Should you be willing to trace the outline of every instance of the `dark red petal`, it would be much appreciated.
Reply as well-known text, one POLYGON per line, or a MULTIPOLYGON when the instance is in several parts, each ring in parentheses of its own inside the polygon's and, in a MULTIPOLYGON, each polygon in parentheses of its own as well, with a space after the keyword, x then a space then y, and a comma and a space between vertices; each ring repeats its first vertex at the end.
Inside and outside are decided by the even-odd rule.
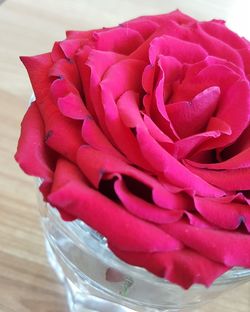
POLYGON ((65 58, 65 53, 64 55, 63 51, 60 46, 60 41, 59 43, 58 41, 54 43, 51 53, 51 58, 53 62, 54 63, 60 59, 65 58))
POLYGON ((194 227, 183 222, 175 222, 177 223, 163 225, 160 227, 166 231, 166 232, 180 240, 184 244, 207 258, 224 264, 229 267, 237 266, 250 267, 250 235, 243 234, 236 232, 194 227))
POLYGON ((37 103, 33 102, 29 107, 25 115, 21 125, 21 134, 18 143, 17 151, 15 155, 16 160, 24 171, 27 174, 39 177, 47 181, 51 181, 53 174, 52 165, 52 161, 49 156, 53 157, 48 148, 45 144, 45 132, 43 120, 37 107, 37 103))
POLYGON ((153 138, 159 142, 172 143, 173 143, 173 140, 162 131, 161 130, 153 121, 150 117, 145 114, 144 115, 143 119, 146 127, 153 138))
POLYGON ((50 97, 48 97, 42 101, 38 101, 38 107, 44 121, 46 134, 46 144, 63 156, 73 161, 75 161, 76 154, 78 149, 83 143, 81 135, 81 122, 73 120, 62 115, 58 109, 56 105, 50 97))
POLYGON ((53 64, 50 53, 45 53, 47 54, 36 55, 38 56, 28 57, 24 56, 20 57, 21 60, 25 66, 28 72, 32 87, 36 97, 36 99, 41 99, 45 98, 48 94, 50 85, 49 71, 53 64))
POLYGON ((120 258, 129 264, 145 268, 149 271, 160 277, 168 280, 173 283, 177 284, 186 289, 187 289, 195 283, 205 284, 207 287, 211 285, 213 281, 229 269, 223 265, 208 259, 191 250, 186 248, 179 251, 173 251, 165 253, 149 253, 129 252, 125 252, 111 245, 110 249, 120 258))
POLYGON ((63 58, 54 63, 52 67, 50 68, 49 75, 52 77, 56 77, 62 79, 64 79, 72 84, 77 90, 81 90, 81 83, 79 74, 78 69, 75 63, 64 58, 63 58))

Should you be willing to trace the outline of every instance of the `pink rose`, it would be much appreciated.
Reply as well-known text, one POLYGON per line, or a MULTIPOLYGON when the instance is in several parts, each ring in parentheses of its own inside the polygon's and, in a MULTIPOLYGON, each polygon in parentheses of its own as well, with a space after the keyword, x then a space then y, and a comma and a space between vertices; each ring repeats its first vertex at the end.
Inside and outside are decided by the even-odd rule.
POLYGON ((28 174, 42 178, 43 182, 40 188, 45 200, 58 209, 64 220, 80 219, 106 237, 110 248, 118 257, 130 264, 143 267, 155 274, 188 289, 194 282, 209 285, 224 272, 235 266, 250 267, 250 129, 249 125, 250 107, 250 43, 229 30, 222 21, 200 22, 178 11, 169 14, 142 17, 123 23, 117 27, 86 31, 69 31, 65 40, 55 43, 51 53, 21 58, 28 71, 36 99, 29 108, 24 118, 16 156, 21 168, 28 174))

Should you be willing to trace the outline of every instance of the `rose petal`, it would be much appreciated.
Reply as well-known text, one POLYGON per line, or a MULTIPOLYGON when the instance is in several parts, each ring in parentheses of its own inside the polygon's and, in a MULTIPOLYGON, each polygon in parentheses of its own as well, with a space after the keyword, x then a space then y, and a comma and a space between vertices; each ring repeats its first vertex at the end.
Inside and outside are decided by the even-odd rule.
POLYGON ((220 95, 220 91, 219 87, 214 86, 204 90, 193 98, 192 101, 188 102, 185 101, 181 102, 173 103, 166 105, 166 109, 169 117, 175 129, 180 136, 181 137, 187 137, 203 131, 207 124, 209 120, 212 116, 217 107, 218 102, 220 95))
POLYGON ((140 218, 140 219, 144 219, 151 222, 162 224, 171 222, 175 222, 181 218, 183 214, 183 210, 169 210, 163 209, 151 204, 129 192, 121 178, 118 178, 114 184, 114 188, 117 195, 126 209, 134 215, 140 218))
POLYGON ((144 123, 150 134, 153 138, 159 142, 166 143, 173 143, 173 140, 162 131, 161 130, 153 121, 150 117, 145 114, 143 116, 144 123))
POLYGON ((220 102, 220 106, 218 107, 217 116, 219 118, 226 122, 232 129, 232 134, 228 136, 220 137, 216 139, 216 143, 214 142, 206 146, 206 148, 211 147, 210 146, 214 148, 227 145, 235 141, 241 134, 247 126, 249 122, 250 108, 250 94, 249 83, 248 81, 240 80, 235 83, 229 88, 227 92, 223 97, 220 102), (240 105, 236 104, 240 103, 240 105))
POLYGON ((64 53, 65 56, 70 59, 74 57, 75 55, 75 54, 81 46, 84 41, 83 40, 75 39, 66 39, 68 40, 64 40, 59 43, 61 48, 64 53))
POLYGON ((222 95, 229 87, 242 78, 242 72, 234 65, 224 60, 209 56, 206 59, 200 62, 186 66, 186 71, 185 76, 181 83, 174 86, 172 95, 171 102, 185 101, 189 101, 193 99, 197 94, 210 87, 215 86, 219 86, 222 95))
POLYGON ((207 257, 207 258, 224 264, 229 267, 237 266, 250 267, 250 235, 247 235, 236 232, 209 229, 205 228, 200 228, 189 225, 182 222, 177 222, 172 224, 166 224, 161 226, 166 232, 180 240, 184 244, 189 247, 196 251, 203 256, 207 257))
POLYGON ((56 77, 62 79, 62 78, 71 83, 77 90, 81 90, 81 83, 79 74, 78 69, 75 63, 75 62, 67 60, 68 59, 63 58, 54 63, 52 67, 50 68, 49 72, 49 76, 52 77, 56 77))
POLYGON ((244 168, 228 170, 215 170, 196 168, 191 162, 183 161, 185 165, 191 172, 200 177, 204 180, 213 185, 226 191, 231 191, 250 190, 250 168, 244 168))
POLYGON ((246 48, 245 48, 238 51, 241 56, 242 59, 244 64, 245 71, 247 75, 248 80, 250 80, 250 47, 246 48))
POLYGON ((121 60, 124 56, 113 52, 101 51, 86 49, 80 52, 79 52, 76 59, 81 77, 83 88, 85 94, 87 107, 91 114, 97 118, 102 130, 107 137, 111 139, 111 137, 106 127, 105 120, 104 112, 99 85, 104 74, 112 65, 121 60))
POLYGON ((154 64, 157 59, 159 55, 172 56, 182 63, 186 63, 190 64, 198 62, 206 58, 208 54, 200 45, 169 36, 165 35, 153 39, 150 45, 149 51, 149 55, 150 63, 154 64))
POLYGON ((124 160, 125 158, 116 150, 97 125, 93 118, 89 117, 84 120, 82 128, 82 136, 85 142, 91 146, 92 147, 96 149, 112 155, 115 157, 120 158, 124 160))
POLYGON ((144 106, 146 112, 163 132, 167 134, 170 138, 175 140, 179 138, 167 114, 165 106, 165 97, 168 98, 170 94, 169 93, 173 83, 181 76, 181 66, 179 62, 173 58, 169 57, 159 56, 159 60, 157 66, 146 67, 143 73, 143 86, 148 95, 144 96, 144 106), (156 76, 158 71, 160 73, 156 76))
POLYGON ((226 160, 238 155, 239 154, 240 154, 249 148, 250 148, 250 126, 248 126, 243 132, 237 140, 231 145, 227 147, 222 151, 221 152, 221 158, 224 160, 226 160))
POLYGON ((81 122, 70 119, 62 115, 55 104, 51 98, 47 97, 44 101, 37 101, 38 107, 45 125, 46 137, 46 144, 54 150, 65 157, 73 161, 75 161, 76 154, 78 149, 83 143, 81 136, 81 122))
POLYGON ((81 98, 77 89, 70 83, 64 79, 56 79, 51 85, 50 89, 53 97, 58 106, 59 109, 61 113, 65 116, 73 119, 77 119, 81 120, 85 118, 90 115, 83 102, 81 98))
POLYGON ((167 180, 173 184, 180 187, 193 189, 196 193, 205 196, 221 196, 225 193, 221 190, 212 186, 202 179, 197 175, 191 172, 177 160, 160 146, 149 134, 146 130, 138 127, 137 130, 137 138, 142 152, 144 156, 148 161, 159 173, 163 173, 167 180))
POLYGON ((60 41, 59 43, 58 41, 54 43, 51 53, 51 58, 53 62, 54 63, 63 58, 65 58, 65 53, 64 55, 63 51, 60 46, 60 41))
POLYGON ((187 209, 191 206, 190 199, 185 193, 179 192, 182 190, 161 183, 151 176, 142 171, 139 170, 134 167, 129 165, 125 162, 118 158, 114 157, 110 154, 98 151, 90 147, 86 146, 82 146, 78 151, 77 162, 82 171, 92 184, 97 188, 103 175, 109 173, 121 174, 129 177, 136 181, 138 181, 143 184, 152 189, 152 196, 154 203, 162 208, 177 210, 187 209))
POLYGON ((120 97, 117 102, 117 106, 119 114, 123 123, 128 127, 130 128, 134 128, 138 125, 142 125, 143 127, 143 122, 139 108, 139 94, 131 90, 124 92, 120 97))
POLYGON ((46 97, 47 96, 51 81, 48 74, 51 67, 53 63, 52 64, 51 54, 49 53, 45 53, 47 54, 43 54, 31 57, 24 56, 20 57, 21 60, 25 66, 28 72, 29 76, 36 99, 42 99, 46 97))
POLYGON ((224 23, 218 23, 214 21, 210 21, 208 22, 204 22, 200 23, 200 27, 206 32, 210 35, 226 43, 230 46, 236 49, 239 49, 244 48, 248 46, 246 42, 237 34, 226 27, 224 23))
POLYGON ((208 131, 201 133, 185 138, 182 139, 174 143, 174 152, 172 153, 177 159, 181 159, 189 157, 197 150, 201 144, 212 138, 216 138, 220 136, 223 132, 219 130, 215 131, 208 131))
POLYGON ((114 202, 88 186, 83 180, 75 179, 75 175, 71 176, 71 172, 67 171, 66 173, 69 174, 68 182, 49 195, 48 200, 54 207, 58 207, 64 211, 80 219, 106 237, 110 243, 122 249, 120 250, 137 251, 145 251, 150 252, 174 250, 181 248, 181 244, 176 240, 156 227, 131 215, 114 202))
POLYGON ((102 101, 105 117, 106 126, 115 144, 120 151, 124 153, 129 160, 135 164, 145 169, 150 170, 152 169, 148 162, 144 158, 138 146, 136 139, 130 129, 123 124, 120 118, 118 109, 115 100, 122 95, 124 91, 132 89, 136 92, 140 86, 140 80, 144 63, 139 61, 129 59, 120 62, 114 65, 106 72, 105 76, 100 85, 102 94, 102 101), (113 83, 119 78, 119 85, 113 83))
POLYGON ((121 251, 120 249, 110 245, 110 249, 120 258, 129 264, 145 268, 149 271, 160 277, 168 280, 173 283, 177 284, 186 289, 187 289, 195 283, 205 284, 207 287, 211 285, 213 281, 228 270, 228 268, 216 262, 210 260, 187 248, 179 251, 175 251, 164 253, 150 253, 128 252, 121 251))
POLYGON ((192 41, 197 43, 207 51, 209 55, 215 56, 226 60, 232 63, 241 68, 243 68, 243 63, 239 53, 228 44, 227 43, 220 40, 215 37, 210 35, 202 29, 200 23, 194 23, 192 26, 192 30, 189 35, 189 39, 192 41))
POLYGON ((133 51, 141 44, 143 43, 143 38, 139 32, 130 28, 116 27, 117 28, 110 29, 103 32, 102 31, 98 32, 94 32, 93 35, 95 42, 96 49, 100 50, 109 51, 123 54, 128 55, 133 51))
POLYGON ((233 230, 237 229, 243 222, 250 233, 250 211, 249 206, 233 202, 227 203, 220 202, 220 200, 197 197, 194 198, 196 208, 203 217, 210 222, 223 229, 233 230))
POLYGON ((127 28, 132 29, 138 32, 142 35, 144 39, 147 39, 149 36, 153 34, 153 33, 159 26, 158 24, 154 22, 143 17, 142 17, 122 23, 121 26, 127 29, 127 28))
POLYGON ((195 213, 194 211, 190 212, 186 211, 185 214, 188 218, 190 225, 193 225, 194 227, 203 228, 218 229, 218 227, 213 224, 209 222, 205 219, 199 214, 197 212, 195 213))
POLYGON ((51 181, 53 174, 53 159, 51 159, 52 155, 48 147, 44 144, 45 132, 44 125, 39 111, 36 102, 33 102, 29 107, 23 119, 21 126, 21 132, 16 153, 15 158, 24 172, 30 175, 36 176, 47 181, 51 181))
POLYGON ((200 163, 194 162, 190 160, 187 160, 187 163, 193 166, 198 168, 209 169, 217 170, 234 169, 246 168, 250 168, 250 147, 242 152, 235 156, 225 161, 224 161, 217 163, 200 163))

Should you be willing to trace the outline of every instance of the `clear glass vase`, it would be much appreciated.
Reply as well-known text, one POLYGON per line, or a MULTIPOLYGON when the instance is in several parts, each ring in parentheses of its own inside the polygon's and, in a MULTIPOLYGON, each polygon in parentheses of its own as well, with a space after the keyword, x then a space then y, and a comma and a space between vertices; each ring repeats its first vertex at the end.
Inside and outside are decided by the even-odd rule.
POLYGON ((129 265, 120 260, 110 251, 104 238, 81 221, 67 222, 63 221, 59 215, 56 209, 47 204, 39 197, 39 205, 44 233, 48 259, 51 265, 64 285, 66 290, 69 307, 69 312, 85 312, 89 311, 108 312, 152 312, 163 311, 167 312, 188 311, 194 311, 194 309, 218 296, 223 292, 238 286, 250 280, 250 270, 240 268, 236 268, 226 273, 222 276, 209 288, 198 285, 194 285, 188 290, 184 290, 180 287, 157 277, 143 269, 129 265))

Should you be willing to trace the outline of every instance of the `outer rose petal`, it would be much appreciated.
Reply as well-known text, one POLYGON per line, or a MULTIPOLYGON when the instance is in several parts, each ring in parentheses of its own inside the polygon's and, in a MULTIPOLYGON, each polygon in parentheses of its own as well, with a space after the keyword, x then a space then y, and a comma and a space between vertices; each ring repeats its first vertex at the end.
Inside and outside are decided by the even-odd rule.
POLYGON ((196 167, 185 161, 184 162, 185 166, 192 172, 196 175, 200 176, 203 179, 212 185, 213 185, 226 191, 231 191, 250 190, 250 168, 245 168, 226 170, 213 170, 196 168, 196 167))
POLYGON ((36 99, 41 99, 45 98, 48 94, 49 89, 50 85, 49 71, 53 63, 51 58, 51 54, 49 53, 45 53, 47 54, 43 54, 31 57, 20 57, 21 60, 25 66, 28 72, 32 87, 36 97, 36 99))
POLYGON ((62 50, 63 51, 65 56, 70 59, 71 58, 75 56, 75 54, 77 51, 81 46, 83 42, 83 40, 75 39, 68 39, 60 42, 60 46, 62 50))
POLYGON ((155 38, 150 45, 149 54, 150 64, 154 64, 157 59, 159 55, 172 56, 182 63, 195 63, 200 61, 204 59, 208 56, 207 52, 199 45, 194 43, 185 41, 180 39, 165 35, 155 38))
POLYGON ((17 151, 15 155, 16 160, 20 166, 27 174, 39 177, 46 180, 51 180, 53 175, 52 166, 52 162, 49 156, 51 156, 48 147, 44 144, 45 132, 44 125, 35 101, 29 107, 25 115, 21 125, 21 133, 18 144, 17 151))
POLYGON ((233 230, 237 229, 243 222, 250 233, 250 212, 249 205, 232 202, 226 203, 219 201, 221 200, 196 197, 195 198, 195 207, 203 217, 213 224, 214 224, 223 229, 233 230))
POLYGON ((164 278, 183 287, 183 288, 188 289, 194 283, 200 283, 206 285, 207 287, 211 285, 213 281, 228 270, 226 266, 210 260, 187 248, 180 251, 176 251, 164 253, 140 253, 124 252, 113 246, 110 246, 111 250, 120 258, 130 264, 146 268, 149 271, 160 277, 164 278))
POLYGON ((189 38, 190 40, 195 42, 205 49, 208 53, 210 55, 212 55, 220 58, 225 59, 232 63, 241 68, 244 68, 241 56, 240 55, 236 50, 226 43, 212 36, 211 36, 203 30, 199 23, 194 23, 189 31, 190 31, 189 38))
POLYGON ((224 23, 219 23, 215 21, 210 21, 208 22, 204 22, 200 23, 200 27, 209 34, 226 43, 232 47, 236 49, 239 49, 247 47, 248 45, 245 40, 235 33, 226 27, 224 23))
POLYGON ((94 32, 93 35, 95 42, 95 47, 99 50, 110 51, 127 55, 134 51, 137 47, 143 43, 143 38, 139 32, 135 30, 128 28, 120 27, 116 27, 109 30, 102 32, 94 32))
POLYGON ((150 20, 145 19, 144 17, 142 17, 122 23, 121 26, 125 28, 125 29, 129 28, 137 31, 142 35, 144 39, 147 39, 150 35, 154 34, 153 33, 159 26, 157 23, 150 20))
POLYGON ((63 58, 54 63, 52 67, 50 68, 49 72, 49 76, 52 77, 56 77, 62 79, 64 79, 73 85, 76 89, 80 91, 81 89, 81 83, 78 69, 75 63, 75 62, 67 60, 68 59, 63 58))
POLYGON ((163 225, 161 228, 171 235, 183 242, 186 246, 191 248, 207 258, 224 264, 229 267, 236 266, 250 267, 250 235, 247 235, 236 232, 208 229, 195 227, 184 223, 185 222, 175 222, 177 223, 163 225))
POLYGON ((100 126, 105 135, 111 140, 111 136, 108 132, 105 122, 105 118, 100 89, 100 83, 106 71, 114 64, 120 61, 124 56, 116 53, 105 51, 100 51, 92 49, 85 49, 78 53, 76 58, 79 70, 81 77, 83 88, 86 99, 86 104, 93 117, 96 117, 100 126))
POLYGON ((68 178, 64 176, 63 182, 70 180, 49 195, 48 200, 52 205, 80 219, 106 237, 110 243, 121 248, 121 250, 134 251, 144 251, 150 252, 176 250, 182 246, 179 242, 156 227, 133 216, 124 210, 122 207, 88 186, 83 179, 79 179, 78 169, 72 164, 75 169, 67 170, 68 178), (73 173, 76 169, 77 173, 73 173))
POLYGON ((78 149, 83 143, 81 136, 81 121, 74 121, 62 115, 50 97, 48 97, 42 101, 37 101, 40 112, 44 121, 46 132, 46 144, 54 150, 65 157, 73 161, 75 161, 76 154, 78 149))

